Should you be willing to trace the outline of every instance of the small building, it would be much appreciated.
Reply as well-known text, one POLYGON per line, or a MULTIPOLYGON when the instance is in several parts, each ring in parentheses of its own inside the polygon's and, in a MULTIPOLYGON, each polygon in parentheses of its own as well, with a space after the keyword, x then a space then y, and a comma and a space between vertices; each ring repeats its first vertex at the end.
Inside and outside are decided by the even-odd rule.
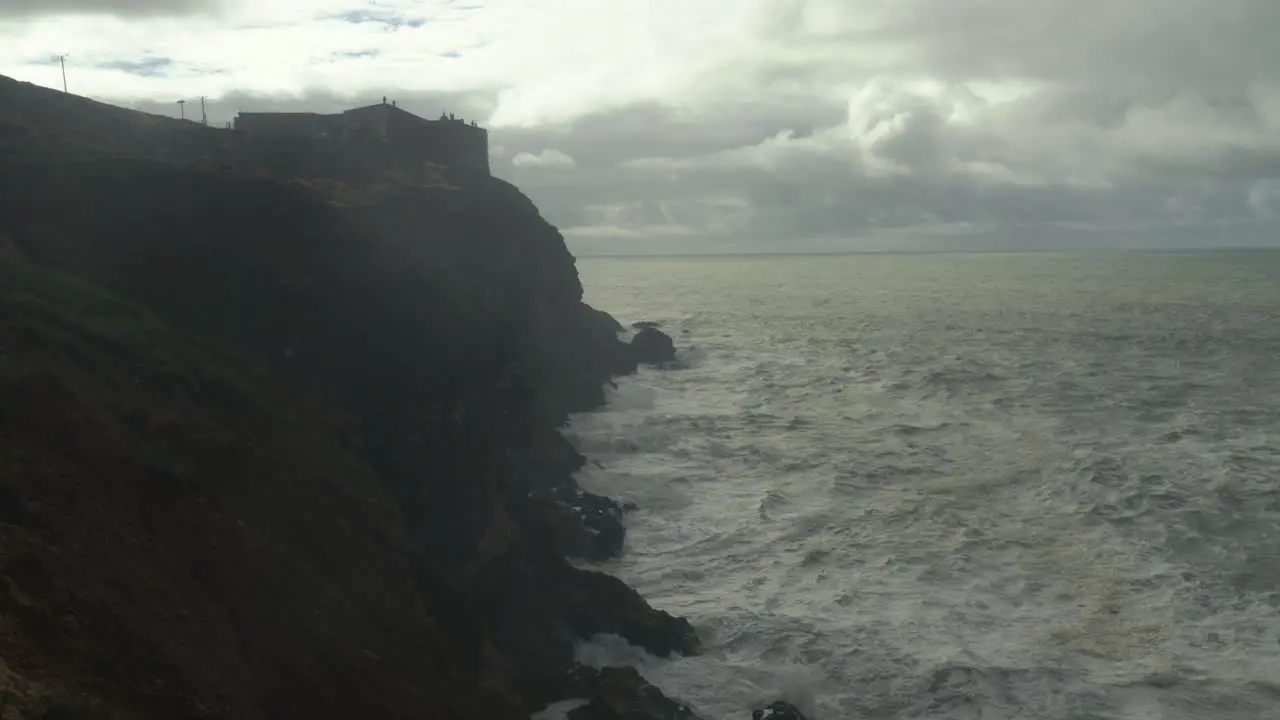
POLYGON ((487 130, 447 115, 438 120, 429 120, 399 108, 393 103, 385 102, 332 114, 268 112, 264 113, 240 112, 235 121, 235 129, 261 136, 299 137, 336 140, 385 142, 414 159, 455 167, 467 167, 489 173, 487 130))

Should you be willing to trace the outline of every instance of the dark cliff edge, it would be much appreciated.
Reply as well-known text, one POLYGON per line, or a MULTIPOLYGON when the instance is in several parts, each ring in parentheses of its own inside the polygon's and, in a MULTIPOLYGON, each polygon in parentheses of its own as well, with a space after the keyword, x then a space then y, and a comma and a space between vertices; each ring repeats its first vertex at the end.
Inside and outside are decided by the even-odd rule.
POLYGON ((650 689, 574 665, 574 643, 598 633, 616 633, 658 655, 696 653, 698 641, 689 623, 656 610, 614 577, 575 568, 565 556, 605 557, 621 550, 620 508, 579 491, 571 476, 584 461, 557 430, 572 413, 600 406, 604 384, 636 367, 612 317, 584 305, 573 259, 559 234, 515 187, 489 176, 436 167, 407 168, 305 142, 284 154, 233 133, 134 112, 0 78, 0 656, 0 716, 7 718, 521 718, 555 700, 611 694, 579 717, 630 718, 626 693, 650 689))

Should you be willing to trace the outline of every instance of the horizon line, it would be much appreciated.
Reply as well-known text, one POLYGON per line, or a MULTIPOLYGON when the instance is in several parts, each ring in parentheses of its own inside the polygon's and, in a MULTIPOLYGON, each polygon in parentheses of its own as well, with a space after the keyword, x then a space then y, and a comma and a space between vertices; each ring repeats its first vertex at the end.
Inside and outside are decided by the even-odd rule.
POLYGON ((719 252, 706 251, 696 252, 674 252, 670 251, 621 253, 575 252, 573 257, 580 259, 710 258, 733 257, 836 257, 860 255, 937 255, 978 254, 1078 254, 1083 253, 1184 254, 1223 252, 1280 252, 1280 245, 1274 246, 1225 246, 1176 248, 1018 248, 984 249, 858 249, 819 251, 792 250, 788 251, 769 250, 755 251, 738 250, 719 252))

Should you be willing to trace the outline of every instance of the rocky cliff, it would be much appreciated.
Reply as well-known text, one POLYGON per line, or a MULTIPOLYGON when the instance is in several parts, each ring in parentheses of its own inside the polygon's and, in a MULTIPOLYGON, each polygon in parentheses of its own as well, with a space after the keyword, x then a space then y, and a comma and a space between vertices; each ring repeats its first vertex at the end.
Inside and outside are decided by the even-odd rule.
POLYGON ((0 718, 522 718, 551 701, 589 696, 653 690, 575 666, 573 643, 599 632, 619 634, 657 654, 695 652, 698 640, 687 622, 653 609, 616 578, 575 568, 565 555, 602 556, 621 550, 621 510, 610 500, 582 494, 571 477, 584 461, 557 431, 569 414, 602 403, 602 385, 636 366, 612 318, 585 305, 572 258, 559 235, 517 189, 491 177, 438 167, 386 168, 331 147, 291 149, 288 162, 233 134, 123 110, 0 78, 0 498, 0 718))

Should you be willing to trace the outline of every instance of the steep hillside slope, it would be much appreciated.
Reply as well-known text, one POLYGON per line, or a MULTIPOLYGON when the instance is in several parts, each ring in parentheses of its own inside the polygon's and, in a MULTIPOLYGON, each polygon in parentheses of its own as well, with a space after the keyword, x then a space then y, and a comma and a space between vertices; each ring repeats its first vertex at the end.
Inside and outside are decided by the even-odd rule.
POLYGON ((231 139, 238 166, 188 162, 181 149, 213 132, 0 80, 0 457, 0 556, 11 582, 0 590, 0 669, 21 717, 36 717, 53 700, 97 707, 101 717, 224 717, 515 718, 554 700, 593 694, 598 677, 573 663, 573 642, 599 632, 617 633, 658 654, 695 652, 698 642, 687 622, 653 610, 617 579, 574 568, 562 554, 569 547, 600 554, 620 550, 620 513, 606 498, 583 499, 571 477, 583 461, 556 430, 568 414, 601 403, 603 382, 635 368, 613 319, 588 307, 563 240, 518 190, 494 178, 433 167, 381 171, 334 148, 300 152, 288 173, 231 139), (169 139, 148 150, 149 123, 169 139))

